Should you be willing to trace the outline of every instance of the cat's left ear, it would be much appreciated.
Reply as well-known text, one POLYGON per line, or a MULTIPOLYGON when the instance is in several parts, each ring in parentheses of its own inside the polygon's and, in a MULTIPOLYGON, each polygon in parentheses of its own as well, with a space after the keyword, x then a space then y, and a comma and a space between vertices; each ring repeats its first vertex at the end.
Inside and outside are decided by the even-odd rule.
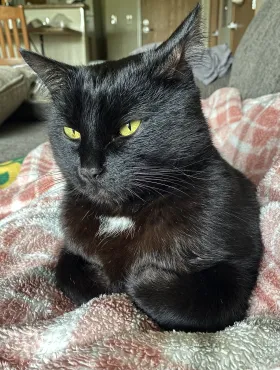
POLYGON ((203 51, 203 42, 201 30, 201 17, 200 19, 201 7, 199 3, 181 24, 166 41, 161 44, 153 53, 153 61, 156 65, 156 73, 172 76, 184 73, 186 66, 192 67, 201 60, 201 58, 203 51))
POLYGON ((71 66, 54 60, 43 56, 33 52, 22 49, 20 49, 20 53, 25 61, 37 74, 46 86, 52 95, 60 92, 62 88, 67 88, 67 82, 68 84, 70 74, 75 71, 76 67, 71 66))

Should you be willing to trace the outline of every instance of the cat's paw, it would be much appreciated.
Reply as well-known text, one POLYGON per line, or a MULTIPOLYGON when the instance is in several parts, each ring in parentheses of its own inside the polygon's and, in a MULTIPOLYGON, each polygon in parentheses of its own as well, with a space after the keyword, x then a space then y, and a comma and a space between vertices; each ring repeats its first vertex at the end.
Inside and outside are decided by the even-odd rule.
POLYGON ((104 276, 98 267, 91 264, 86 261, 81 257, 65 251, 63 251, 60 256, 55 272, 57 285, 63 292, 67 296, 76 304, 80 305, 87 302, 93 298, 98 296, 101 294, 106 292, 106 285, 104 276))
POLYGON ((134 269, 127 280, 126 290, 136 305, 165 329, 172 329, 188 331, 194 331, 213 332, 223 329, 229 325, 244 318, 248 306, 249 292, 239 282, 240 278, 235 268, 226 263, 221 263, 210 268, 193 273, 183 272, 177 272, 161 268, 155 264, 150 266, 142 266, 134 269))

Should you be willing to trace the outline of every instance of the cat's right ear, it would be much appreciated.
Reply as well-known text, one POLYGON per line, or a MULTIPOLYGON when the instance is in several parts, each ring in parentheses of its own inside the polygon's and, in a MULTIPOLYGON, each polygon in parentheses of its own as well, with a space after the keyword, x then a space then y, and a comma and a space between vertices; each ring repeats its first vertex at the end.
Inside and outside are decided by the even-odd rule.
POLYGON ((162 43, 155 49, 150 52, 146 53, 146 57, 153 61, 154 73, 170 77, 175 77, 181 79, 189 76, 189 68, 192 69, 199 63, 201 63, 203 52, 204 51, 200 20, 201 8, 199 2, 196 7, 192 10, 186 18, 166 41, 162 43))
POLYGON ((67 88, 67 82, 68 84, 70 74, 75 71, 76 67, 71 66, 54 60, 30 51, 24 49, 20 49, 21 54, 26 63, 30 66, 43 82, 53 96, 64 88, 67 88))

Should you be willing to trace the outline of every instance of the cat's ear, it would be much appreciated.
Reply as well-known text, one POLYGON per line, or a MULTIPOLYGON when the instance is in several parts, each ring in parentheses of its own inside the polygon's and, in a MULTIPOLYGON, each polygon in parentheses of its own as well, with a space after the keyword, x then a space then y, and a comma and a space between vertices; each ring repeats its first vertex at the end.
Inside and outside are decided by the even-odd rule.
POLYGON ((52 95, 54 95, 59 92, 63 88, 67 88, 67 82, 71 73, 77 68, 54 60, 24 49, 20 49, 20 53, 25 61, 37 74, 46 86, 52 95))
POLYGON ((161 44, 154 52, 153 59, 157 67, 156 70, 157 73, 172 76, 184 73, 186 65, 192 67, 201 60, 201 58, 203 51, 203 42, 201 30, 201 19, 200 15, 201 11, 201 7, 199 3, 181 24, 166 41, 161 44))

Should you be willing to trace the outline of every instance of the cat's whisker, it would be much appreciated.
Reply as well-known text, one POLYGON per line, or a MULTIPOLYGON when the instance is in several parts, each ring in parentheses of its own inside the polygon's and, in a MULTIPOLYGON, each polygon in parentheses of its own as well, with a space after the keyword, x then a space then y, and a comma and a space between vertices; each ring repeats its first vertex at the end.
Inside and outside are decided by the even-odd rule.
POLYGON ((130 195, 131 193, 133 197, 136 197, 142 201, 145 202, 143 198, 135 192, 132 190, 128 188, 127 189, 130 193, 130 195))
POLYGON ((87 217, 90 212, 90 208, 85 214, 81 220, 82 221, 87 217))
MULTIPOLYGON (((190 196, 189 195, 182 191, 182 190, 170 185, 156 181, 152 180, 146 181, 141 180, 143 181, 141 182, 145 182, 145 186, 154 185, 151 188, 155 190, 160 189, 162 188, 159 188, 163 186, 169 188, 173 188, 175 190, 183 193, 188 196, 190 196), (156 185, 160 186, 156 188, 155 185, 156 185), (149 185, 146 184, 148 183, 149 185)), ((164 190, 162 196, 165 192, 166 193, 172 194, 173 193, 166 191, 168 190, 164 190)), ((175 196, 177 195, 175 194, 173 194, 175 196)))
POLYGON ((182 181, 181 179, 170 177, 171 176, 167 177, 161 176, 163 177, 158 176, 154 176, 144 175, 145 179, 149 180, 147 181, 153 181, 151 180, 157 181, 161 181, 161 182, 166 180, 166 183, 163 184, 170 186, 172 185, 177 185, 184 189, 184 188, 187 189, 188 187, 186 186, 191 186, 195 188, 199 188, 203 190, 205 186, 201 186, 196 183, 192 183, 188 182, 185 180, 182 181), (170 184, 171 181, 171 185, 170 184))
MULTIPOLYGON (((181 177, 179 180, 178 176, 184 176, 190 179, 205 180, 205 178, 198 177, 190 174, 178 168, 174 167, 173 169, 161 171, 160 167, 154 174, 152 171, 147 172, 141 172, 140 174, 148 177, 149 176, 162 176, 166 174, 166 178, 168 178, 176 180, 181 181, 181 177)), ((139 174, 139 172, 135 172, 135 174, 139 174)))
POLYGON ((187 180, 181 181, 170 177, 156 176, 145 176, 141 179, 144 180, 148 181, 146 182, 156 181, 160 182, 164 185, 177 185, 182 188, 186 188, 187 185, 195 186, 192 184, 185 181, 187 180))
POLYGON ((153 187, 152 187, 148 185, 144 184, 141 182, 134 181, 134 185, 141 190, 145 189, 151 192, 152 191, 161 196, 165 195, 158 190, 153 187))
MULTIPOLYGON (((175 183, 181 186, 183 186, 186 184, 194 186, 195 184, 188 183, 185 179, 179 178, 175 176, 162 174, 163 175, 156 173, 158 174, 144 173, 135 173, 137 174, 141 176, 141 175, 147 179, 157 179, 162 181, 166 181, 164 180, 171 182, 175 184, 175 183)), ((187 178, 191 178, 191 176, 186 176, 187 178)))

